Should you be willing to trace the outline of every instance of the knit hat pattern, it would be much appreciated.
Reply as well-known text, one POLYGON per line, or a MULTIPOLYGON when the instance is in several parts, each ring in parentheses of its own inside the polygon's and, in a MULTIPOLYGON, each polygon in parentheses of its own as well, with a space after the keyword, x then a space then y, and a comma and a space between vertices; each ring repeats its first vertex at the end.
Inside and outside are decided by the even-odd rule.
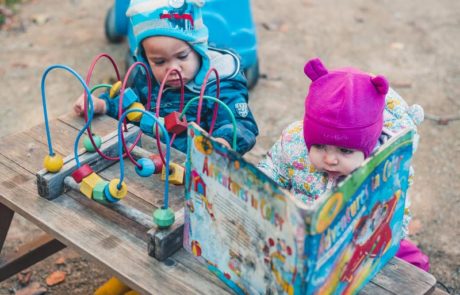
POLYGON ((130 21, 135 41, 136 46, 133 50, 138 61, 146 63, 143 53, 142 42, 145 38, 156 36, 164 36, 176 38, 188 43, 202 58, 201 67, 195 78, 195 82, 200 86, 210 66, 210 61, 207 54, 208 46, 208 30, 203 21, 201 8, 204 4, 205 0, 132 0, 126 14, 130 21))
POLYGON ((380 75, 373 77, 368 74, 353 68, 343 68, 328 71, 318 57, 307 62, 304 68, 304 73, 312 80, 305 103, 305 110, 303 126, 304 138, 308 150, 314 145, 330 145, 362 151, 366 158, 370 155, 381 134, 383 126, 383 115, 385 104, 385 97, 389 87, 387 79, 380 75))

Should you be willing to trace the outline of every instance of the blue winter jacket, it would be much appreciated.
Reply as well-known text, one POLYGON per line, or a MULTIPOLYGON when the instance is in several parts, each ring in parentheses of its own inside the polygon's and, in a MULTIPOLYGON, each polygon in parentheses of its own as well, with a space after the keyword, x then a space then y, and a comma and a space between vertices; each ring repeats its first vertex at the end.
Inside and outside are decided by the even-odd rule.
MULTIPOLYGON (((250 150, 255 144, 258 133, 258 127, 248 105, 248 91, 246 83, 246 79, 242 73, 238 57, 229 51, 210 48, 208 53, 213 67, 218 71, 220 79, 220 95, 219 99, 229 107, 236 119, 237 152, 243 154, 250 150)), ((223 107, 219 105, 217 118, 212 135, 216 138, 223 138, 232 145, 233 133, 233 127, 230 115, 223 107)), ((165 87, 161 100, 160 116, 164 117, 174 111, 179 111, 180 101, 180 89, 174 89, 165 87)), ((138 71, 133 80, 132 89, 137 96, 137 100, 146 106, 147 100, 147 82, 144 69, 138 71)), ((203 100, 200 126, 208 132, 211 123, 214 103, 209 100, 203 100)), ((105 93, 100 97, 106 101, 108 115, 114 118, 118 117, 119 96, 109 99, 109 94, 105 93)), ((201 86, 192 81, 185 85, 184 106, 193 98, 200 95, 201 86)), ((185 153, 187 149, 187 133, 183 132, 177 136, 173 143, 173 147, 185 153)), ((207 84, 205 95, 215 97, 217 85, 215 75, 211 74, 207 84)), ((188 122, 196 122, 198 101, 195 101, 188 109, 185 115, 188 122)), ((152 76, 153 85, 152 90, 151 111, 155 116, 155 109, 159 85, 152 76)), ((149 120, 150 124, 141 123, 140 126, 144 133, 153 136, 153 120, 149 120)))

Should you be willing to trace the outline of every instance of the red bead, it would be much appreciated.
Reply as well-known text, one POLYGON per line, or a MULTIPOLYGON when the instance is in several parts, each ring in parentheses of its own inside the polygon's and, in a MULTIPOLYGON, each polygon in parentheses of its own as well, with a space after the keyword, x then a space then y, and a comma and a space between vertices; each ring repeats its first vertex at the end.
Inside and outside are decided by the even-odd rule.
POLYGON ((154 174, 157 174, 162 172, 163 163, 161 159, 161 156, 157 154, 153 154, 148 157, 153 161, 155 168, 154 174))
POLYGON ((77 183, 80 183, 83 179, 84 178, 90 175, 93 171, 91 167, 87 164, 85 164, 79 168, 72 173, 71 175, 77 183))
POLYGON ((185 116, 183 116, 182 122, 180 119, 180 113, 178 112, 173 112, 169 114, 164 118, 165 126, 168 132, 179 134, 187 130, 187 122, 185 116))

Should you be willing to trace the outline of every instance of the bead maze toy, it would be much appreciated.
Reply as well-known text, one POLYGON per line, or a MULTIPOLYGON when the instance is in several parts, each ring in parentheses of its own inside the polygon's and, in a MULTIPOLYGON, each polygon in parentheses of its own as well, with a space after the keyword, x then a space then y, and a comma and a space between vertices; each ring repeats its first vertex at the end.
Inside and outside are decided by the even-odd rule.
POLYGON ((171 162, 171 146, 177 134, 187 130, 187 121, 184 114, 192 104, 198 102, 198 110, 197 123, 199 124, 202 103, 204 99, 214 101, 213 117, 210 131, 211 135, 217 116, 217 110, 219 105, 229 112, 232 120, 234 133, 232 145, 236 149, 236 124, 235 119, 229 108, 219 99, 220 91, 219 85, 215 97, 205 96, 204 92, 210 73, 215 74, 217 86, 220 82, 218 73, 214 68, 208 71, 200 95, 192 99, 184 106, 184 87, 180 73, 173 69, 169 70, 160 86, 156 102, 156 106, 161 106, 161 97, 167 78, 173 71, 177 72, 181 81, 181 94, 179 110, 168 115, 164 118, 159 117, 160 107, 156 108, 155 114, 148 111, 151 107, 151 78, 147 74, 148 98, 145 106, 138 102, 133 91, 126 87, 130 75, 137 66, 147 70, 145 65, 139 62, 134 63, 128 70, 122 82, 115 62, 108 54, 100 54, 93 59, 85 81, 72 69, 63 65, 54 65, 47 68, 42 76, 41 89, 45 127, 49 151, 43 160, 44 169, 36 173, 39 195, 49 200, 57 198, 67 191, 72 190, 80 192, 82 197, 96 202, 137 223, 146 230, 148 241, 148 254, 163 261, 182 246, 183 224, 183 209, 175 211, 169 206, 169 184, 184 185, 185 165, 171 162), (54 152, 48 116, 45 91, 45 81, 49 73, 56 69, 66 70, 79 80, 84 89, 84 125, 79 131, 74 143, 74 153, 64 158, 54 152), (153 177, 160 177, 164 181, 163 202, 150 217, 131 206, 124 204, 123 200, 128 194, 128 185, 125 181, 126 162, 133 164, 137 176, 148 182, 153 177), (100 137, 90 128, 94 117, 94 108, 92 94, 98 89, 107 89, 111 99, 119 94, 119 108, 117 129, 106 136, 100 137), (89 86, 96 63, 103 58, 109 59, 117 75, 117 82, 112 85, 106 84, 97 85, 90 89, 89 86), (151 130, 156 140, 158 154, 152 153, 138 146, 143 130, 151 130), (115 163, 119 163, 119 176, 109 180, 102 177, 101 172, 115 163), (79 150, 79 142, 86 131, 83 143, 84 150, 79 150), (162 145, 167 148, 164 154, 162 145))

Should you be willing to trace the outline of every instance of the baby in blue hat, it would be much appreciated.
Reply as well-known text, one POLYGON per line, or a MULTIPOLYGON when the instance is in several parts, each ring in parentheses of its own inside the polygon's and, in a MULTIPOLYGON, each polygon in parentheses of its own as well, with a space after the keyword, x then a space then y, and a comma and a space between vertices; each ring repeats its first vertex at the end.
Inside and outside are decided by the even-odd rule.
MULTIPOLYGON (((131 88, 136 96, 136 100, 145 105, 147 101, 147 82, 146 75, 150 75, 153 81, 152 102, 150 111, 155 112, 156 101, 159 88, 168 71, 173 68, 180 72, 185 85, 185 104, 193 98, 199 95, 207 72, 210 68, 214 68, 218 71, 220 80, 220 94, 219 99, 229 107, 235 117, 237 125, 237 151, 243 154, 248 151, 254 146, 258 132, 258 127, 248 105, 248 94, 247 83, 242 71, 239 58, 230 51, 208 47, 208 30, 203 21, 201 11, 204 0, 132 0, 126 14, 129 19, 135 40, 133 50, 136 60, 148 64, 149 74, 139 70, 132 80, 131 88)), ((180 91, 181 85, 179 76, 174 70, 166 79, 166 86, 162 94, 160 110, 160 116, 164 117, 175 111, 179 111, 180 103, 180 91)), ((219 107, 216 121, 212 134, 214 138, 228 146, 233 136, 233 127, 230 115, 223 107, 219 107)), ((93 98, 95 112, 107 114, 113 118, 118 118, 118 96, 111 99, 107 93, 98 98, 93 98)), ((209 131, 213 115, 214 102, 207 100, 203 100, 200 126, 209 131)), ((217 92, 217 86, 215 74, 211 74, 206 85, 205 95, 215 97, 217 92)), ((173 145, 177 149, 186 152, 187 142, 186 132, 177 135, 173 145)), ((197 104, 193 104, 186 112, 187 121, 196 121, 197 115, 197 104)), ((74 105, 74 109, 77 114, 83 115, 83 97, 81 96, 74 105)), ((145 133, 153 135, 152 128, 143 128, 142 121, 140 125, 145 133)))

